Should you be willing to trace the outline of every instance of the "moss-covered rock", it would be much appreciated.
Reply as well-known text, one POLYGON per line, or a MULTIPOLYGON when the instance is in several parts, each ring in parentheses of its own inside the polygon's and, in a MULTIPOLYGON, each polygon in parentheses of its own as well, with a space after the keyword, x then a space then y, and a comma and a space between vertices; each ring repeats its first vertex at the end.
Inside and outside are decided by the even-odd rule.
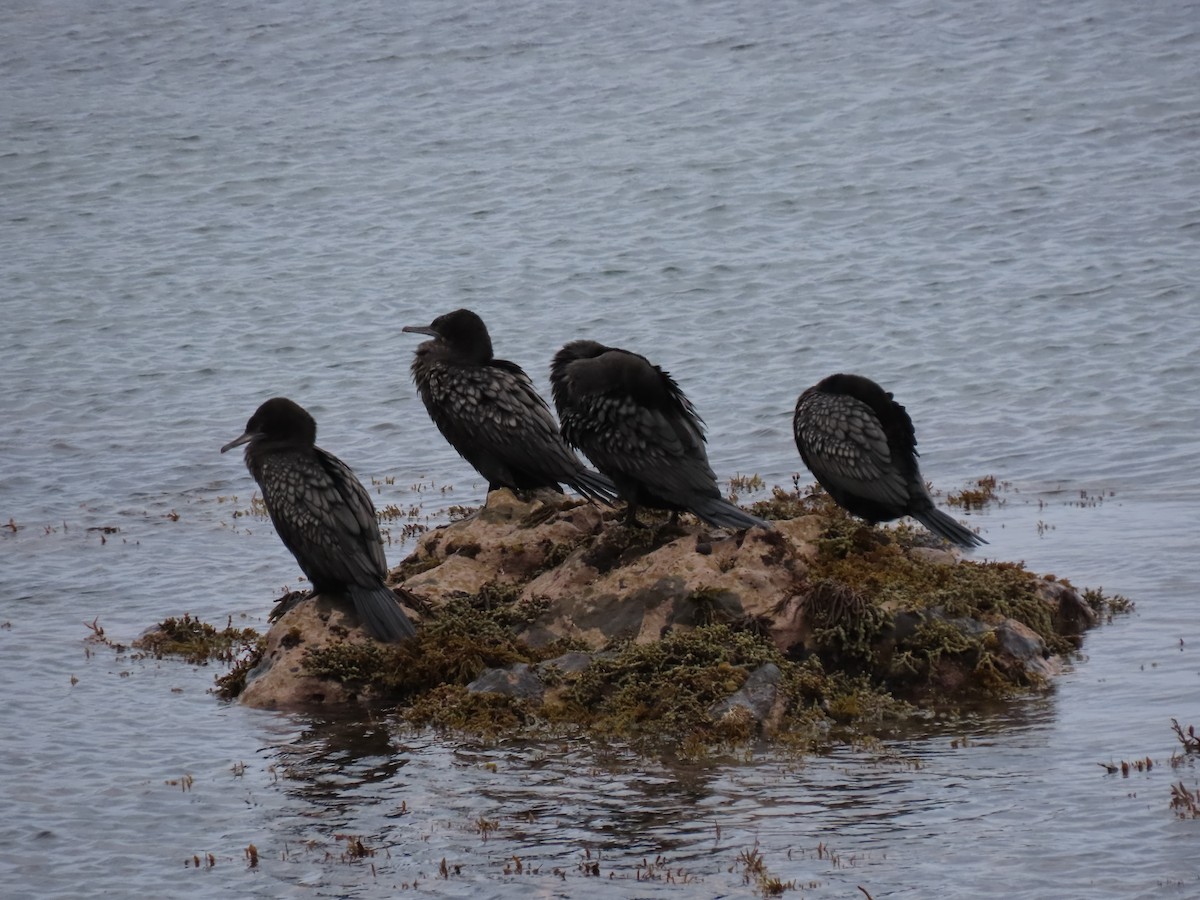
POLYGON ((349 606, 338 597, 301 600, 274 624, 262 662, 247 676, 246 703, 288 706, 370 699, 397 703, 409 721, 478 731, 588 729, 597 734, 666 739, 680 745, 740 740, 759 734, 818 737, 829 723, 875 721, 922 704, 1001 697, 1044 684, 1103 611, 1100 595, 1081 595, 1065 581, 1036 575, 1013 563, 966 561, 919 529, 870 527, 846 515, 822 493, 779 490, 752 510, 776 526, 735 533, 657 518, 646 528, 630 528, 612 511, 546 491, 526 501, 505 490, 491 493, 485 508, 421 536, 412 554, 392 571, 392 581, 419 629, 418 638, 400 645, 380 645, 363 635, 349 606))

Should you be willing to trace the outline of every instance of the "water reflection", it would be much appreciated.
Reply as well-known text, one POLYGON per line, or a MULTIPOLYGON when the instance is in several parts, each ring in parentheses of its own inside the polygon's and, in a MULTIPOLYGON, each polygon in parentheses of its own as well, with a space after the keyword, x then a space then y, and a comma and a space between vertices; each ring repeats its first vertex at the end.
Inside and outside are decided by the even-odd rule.
MULTIPOLYGON (((750 749, 744 757, 696 763, 665 756, 653 759, 620 745, 584 740, 482 744, 451 735, 406 730, 383 714, 365 717, 327 715, 292 717, 293 727, 264 751, 279 771, 281 789, 297 807, 276 821, 277 839, 338 856, 337 836, 353 832, 379 851, 370 864, 382 877, 405 880, 437 860, 474 869, 476 877, 494 877, 517 858, 525 870, 582 877, 594 866, 612 878, 637 881, 648 861, 661 858, 674 872, 720 884, 723 890, 751 889, 741 881, 737 861, 740 853, 758 847, 776 871, 840 890, 858 877, 858 868, 896 860, 898 833, 918 843, 957 828, 1007 829, 1054 816, 1055 805, 1047 804, 1034 815, 1023 809, 1032 793, 1047 792, 1055 766, 1044 758, 1055 722, 1056 697, 1051 693, 954 716, 939 716, 893 728, 886 741, 858 749, 845 745, 825 755, 803 756, 764 746, 750 749)), ((665 882, 646 888, 652 893, 668 889, 665 882)))
POLYGON ((283 790, 308 805, 295 836, 310 835, 314 826, 351 829, 388 848, 391 859, 402 858, 415 832, 431 853, 527 859, 561 867, 594 858, 621 872, 659 854, 712 876, 715 859, 727 868, 739 851, 759 840, 785 855, 837 839, 870 848, 887 845, 897 828, 914 828, 914 834, 982 816, 1003 815, 1006 772, 1001 756, 1014 746, 989 748, 1022 732, 1033 734, 1051 722, 1053 704, 1038 701, 1013 704, 1007 717, 977 714, 951 725, 937 722, 922 737, 912 736, 869 752, 844 749, 819 757, 784 756, 765 749, 738 763, 699 764, 652 760, 612 745, 600 751, 584 742, 525 743, 488 747, 426 732, 399 736, 382 721, 359 723, 343 718, 306 718, 299 733, 271 749, 287 783, 283 790), (975 810, 981 778, 990 783, 986 812, 975 810))
MULTIPOLYGON (((340 714, 301 715, 294 717, 300 727, 299 734, 269 749, 289 794, 319 806, 335 809, 359 802, 372 794, 371 788, 385 789, 398 780, 409 761, 409 750, 396 740, 386 720, 355 710, 347 710, 340 714)), ((380 797, 388 791, 378 790, 380 797)))

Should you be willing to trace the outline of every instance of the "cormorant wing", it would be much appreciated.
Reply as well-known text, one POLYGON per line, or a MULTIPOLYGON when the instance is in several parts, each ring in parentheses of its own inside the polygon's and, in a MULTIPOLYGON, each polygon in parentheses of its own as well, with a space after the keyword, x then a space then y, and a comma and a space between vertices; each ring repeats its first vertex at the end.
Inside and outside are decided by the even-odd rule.
POLYGON ((870 406, 849 395, 831 395, 814 390, 803 402, 795 423, 796 433, 805 464, 836 499, 841 493, 903 508, 909 499, 907 470, 913 462, 895 458, 883 426, 870 406))
POLYGON ((616 471, 643 482, 655 493, 667 500, 686 506, 693 495, 717 495, 716 478, 708 462, 702 436, 692 422, 638 405, 627 398, 593 398, 592 405, 605 407, 603 418, 608 427, 590 433, 585 451, 602 471, 616 471))
POLYGON ((719 496, 715 478, 707 459, 702 421, 671 377, 639 355, 613 348, 597 356, 570 360, 557 383, 565 432, 602 471, 622 474, 645 484, 649 490, 666 500, 686 508, 695 496, 719 496))
POLYGON ((366 586, 372 586, 387 575, 387 563, 375 508, 365 487, 350 468, 338 458, 318 448, 314 448, 343 502, 338 505, 336 514, 347 540, 364 550, 370 566, 363 565, 364 574, 377 575, 364 583, 361 579, 354 582, 366 586))
POLYGON ((547 482, 570 482, 583 465, 562 440, 557 423, 546 402, 537 392, 527 374, 516 364, 501 360, 493 360, 485 366, 446 366, 444 370, 434 369, 430 371, 430 389, 435 401, 431 407, 435 422, 453 446, 492 482, 519 483, 533 479, 543 479, 547 482), (497 466, 505 471, 496 475, 497 466))
POLYGON ((386 561, 372 504, 366 490, 347 466, 335 457, 316 447, 303 454, 271 454, 262 461, 261 485, 265 504, 278 534, 314 585, 328 582, 374 586, 380 583, 386 573, 386 561))

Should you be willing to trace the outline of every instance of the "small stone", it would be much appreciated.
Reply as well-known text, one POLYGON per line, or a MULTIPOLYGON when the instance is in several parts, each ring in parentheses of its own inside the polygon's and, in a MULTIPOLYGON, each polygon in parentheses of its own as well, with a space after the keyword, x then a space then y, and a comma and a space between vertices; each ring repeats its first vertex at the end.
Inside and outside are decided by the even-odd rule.
POLYGON ((570 651, 552 659, 541 662, 534 667, 535 672, 540 674, 550 667, 562 674, 570 675, 579 673, 587 669, 593 661, 593 654, 580 651, 570 651))
POLYGON ((1018 660, 1043 659, 1046 655, 1046 645, 1040 636, 1027 626, 1016 620, 1009 618, 996 627, 995 632, 999 647, 1008 655, 1018 660))
POLYGON ((942 565, 957 565, 960 561, 960 555, 955 551, 937 547, 928 547, 918 546, 910 549, 910 556, 932 563, 942 565))
POLYGON ((1038 592, 1052 612, 1056 631, 1065 635, 1079 635, 1096 625, 1099 619, 1098 615, 1075 589, 1061 582, 1044 580, 1038 585, 1038 592))
POLYGON ((1027 673, 1041 677, 1048 677, 1057 673, 1060 667, 1048 659, 1049 654, 1046 645, 1041 636, 1019 621, 1009 618, 996 627, 995 633, 999 649, 1011 659, 1021 665, 1027 673))
POLYGON ((720 719, 739 707, 748 710, 757 722, 762 723, 769 717, 776 702, 782 673, 774 663, 767 663, 752 671, 740 689, 728 697, 712 705, 708 711, 714 719, 720 719))
POLYGON ((991 630, 989 626, 982 622, 971 617, 953 616, 948 615, 943 607, 935 607, 928 610, 928 617, 943 621, 969 636, 979 636, 985 634, 991 630))
POLYGON ((894 613, 891 634, 889 635, 893 642, 898 643, 905 641, 914 635, 925 618, 920 611, 902 610, 894 613))
POLYGON ((474 681, 467 685, 467 691, 473 693, 491 693, 540 701, 545 689, 541 681, 526 663, 516 663, 507 667, 488 669, 474 681))

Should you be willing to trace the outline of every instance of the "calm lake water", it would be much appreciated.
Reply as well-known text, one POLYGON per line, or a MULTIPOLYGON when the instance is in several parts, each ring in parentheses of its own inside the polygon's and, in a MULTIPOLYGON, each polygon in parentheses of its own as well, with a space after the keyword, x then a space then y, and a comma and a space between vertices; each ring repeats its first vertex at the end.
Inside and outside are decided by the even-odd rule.
POLYGON ((804 897, 1014 897, 1200 897, 1200 821, 1175 818, 1170 785, 1198 786, 1193 764, 1172 768, 1171 717, 1200 725, 1200 487, 1200 5, 1115 3, 747 3, 445 4, 25 0, 5 10, 0 52, 0 524, 0 634, 0 895, 7 897, 149 896, 386 897, 405 886, 443 897, 754 897, 738 857, 757 848, 768 870, 804 897), (432 428, 407 377, 415 338, 399 331, 461 305, 483 314, 500 355, 522 363, 544 389, 549 358, 564 341, 586 336, 644 353, 673 373, 708 421, 713 468, 787 485, 801 464, 790 437, 791 406, 802 389, 835 370, 863 372, 890 388, 914 415, 926 477, 945 490, 990 473, 1011 484, 1003 505, 980 516, 987 554, 1134 598, 1137 612, 1095 632, 1055 690, 991 713, 890 737, 882 747, 797 759, 765 749, 698 767, 580 743, 482 747, 353 712, 338 722, 225 707, 208 694, 214 669, 130 658, 85 644, 90 621, 124 642, 171 614, 262 626, 273 599, 300 574, 266 521, 238 517, 254 487, 239 459, 217 453, 265 397, 285 393, 315 413, 322 443, 375 483, 377 505, 418 506, 420 521, 437 524, 450 504, 480 502, 485 487, 432 428), (1122 779, 1097 764, 1148 757, 1155 768, 1122 779), (376 855, 353 859, 348 836, 358 836, 376 855))

